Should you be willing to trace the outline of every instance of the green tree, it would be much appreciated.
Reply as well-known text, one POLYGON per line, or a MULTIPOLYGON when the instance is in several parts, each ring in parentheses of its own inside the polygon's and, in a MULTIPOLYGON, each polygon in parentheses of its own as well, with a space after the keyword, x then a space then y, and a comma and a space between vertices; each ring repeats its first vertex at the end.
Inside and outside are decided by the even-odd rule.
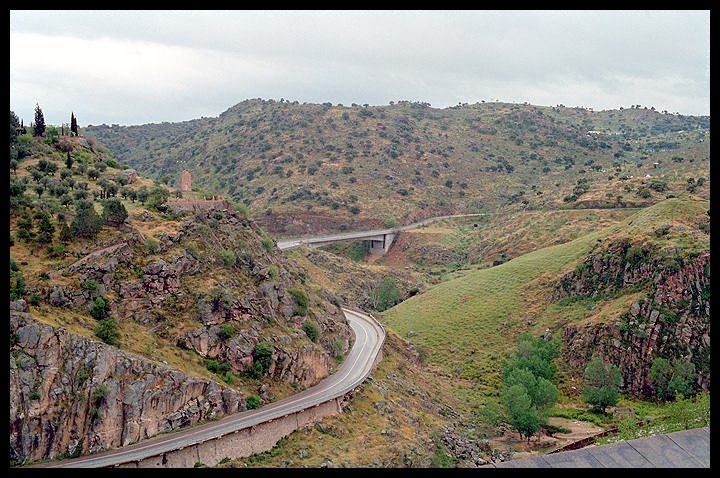
POLYGON ((150 191, 147 200, 147 206, 154 209, 158 209, 158 207, 166 203, 170 196, 170 192, 166 189, 160 186, 156 186, 150 191))
POLYGON ((695 380, 695 367, 693 363, 687 360, 679 359, 673 362, 673 366, 672 377, 668 384, 668 390, 676 399, 687 398, 691 396, 693 391, 693 383, 695 380))
POLYGON ((35 114, 34 119, 34 136, 43 136, 46 129, 44 117, 42 110, 36 102, 35 114))
POLYGON ((114 318, 110 317, 109 318, 100 320, 95 330, 96 335, 105 343, 116 346, 119 345, 119 339, 121 335, 119 329, 117 322, 114 318))
POLYGON ((248 410, 252 409, 256 409, 259 408, 260 404, 260 400, 259 396, 251 395, 247 397, 246 402, 246 407, 248 410))
POLYGON ((118 226, 124 223, 128 217, 128 213, 125 207, 119 199, 112 198, 110 199, 106 199, 103 204, 103 210, 102 217, 105 223, 118 226))
POLYGON ((142 186, 137 190, 136 195, 137 193, 137 199, 144 205, 146 201, 147 201, 149 196, 149 192, 146 186, 142 186))
POLYGON ((521 440, 524 434, 529 441, 530 437, 539 431, 540 427, 540 420, 532 404, 532 400, 524 387, 518 384, 509 387, 503 390, 501 398, 506 410, 507 419, 512 427, 520 433, 521 440))
POLYGON ((66 159, 66 167, 71 170, 74 163, 74 161, 69 151, 65 154, 67 154, 66 159))
POLYGON ((73 234, 82 237, 94 238, 102 228, 102 219, 96 212, 91 201, 85 199, 77 200, 76 206, 76 215, 71 225, 73 234))
POLYGON ((17 172, 18 162, 16 159, 11 159, 9 163, 10 168, 16 173, 17 172))
POLYGON ((101 297, 97 297, 94 302, 91 312, 92 317, 97 320, 101 320, 105 318, 108 312, 107 309, 107 302, 101 297))
POLYGON ((605 413, 605 409, 609 406, 615 405, 619 399, 619 389, 621 382, 621 374, 619 368, 612 364, 606 364, 601 357, 595 355, 588 363, 585 370, 585 382, 583 387, 582 394, 584 401, 593 406, 593 411, 605 413))
POLYGON ((78 136, 78 126, 76 117, 74 116, 74 112, 71 112, 71 132, 75 134, 75 136, 78 136))
POLYGON ((67 243, 72 241, 74 237, 71 227, 66 223, 68 222, 63 221, 60 228, 59 238, 61 242, 67 243))
POLYGON ((11 110, 10 110, 9 133, 9 140, 11 144, 17 142, 16 132, 16 128, 20 127, 20 121, 17 115, 11 110))
POLYGON ((657 357, 653 360, 648 377, 654 388, 656 395, 659 400, 663 400, 667 397, 669 390, 668 386, 672 376, 672 367, 667 359, 661 357, 657 357))
POLYGON ((401 298, 401 293, 394 278, 387 276, 385 276, 380 284, 373 292, 371 296, 372 307, 379 311, 383 311, 386 310, 400 302, 401 298))
POLYGON ((52 242, 55 231, 55 227, 48 213, 42 212, 40 215, 38 225, 38 232, 39 230, 38 239, 39 243, 44 244, 48 244, 52 242))
POLYGON ((272 355, 274 350, 272 345, 264 341, 256 344, 253 355, 254 363, 251 372, 251 376, 254 378, 259 378, 269 371, 272 365, 272 355))
POLYGON ((552 361, 559 355, 560 347, 558 340, 546 340, 540 337, 536 338, 529 334, 525 333, 519 337, 517 349, 509 361, 504 367, 503 374, 505 376, 515 368, 524 368, 529 370, 536 376, 545 378, 550 381, 554 380, 556 372, 556 367, 552 361))

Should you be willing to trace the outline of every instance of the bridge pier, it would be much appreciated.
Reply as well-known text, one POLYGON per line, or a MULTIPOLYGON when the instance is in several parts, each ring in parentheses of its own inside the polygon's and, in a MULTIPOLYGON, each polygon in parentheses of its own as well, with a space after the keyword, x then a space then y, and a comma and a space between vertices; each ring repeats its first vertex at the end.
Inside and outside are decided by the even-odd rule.
POLYGON ((398 233, 390 233, 386 234, 383 234, 381 239, 370 239, 369 244, 369 251, 371 255, 381 256, 387 252, 388 252, 397 234, 398 233))

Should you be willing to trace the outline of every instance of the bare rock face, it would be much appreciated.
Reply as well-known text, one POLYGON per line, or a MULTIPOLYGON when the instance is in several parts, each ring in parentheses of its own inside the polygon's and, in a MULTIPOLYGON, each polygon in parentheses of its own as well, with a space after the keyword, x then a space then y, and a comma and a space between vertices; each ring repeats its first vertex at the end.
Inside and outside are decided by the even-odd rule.
POLYGON ((11 303, 10 324, 11 349, 10 370, 10 460, 14 462, 52 458, 60 454, 85 454, 132 443, 203 420, 215 418, 244 408, 244 401, 240 393, 209 380, 192 377, 169 366, 151 361, 85 337, 41 323, 23 311, 22 303, 11 303))
POLYGON ((627 243, 620 247, 616 245, 604 253, 592 256, 578 269, 561 280, 552 297, 559 298, 571 295, 592 295, 602 291, 622 291, 622 287, 643 283, 648 296, 633 303, 628 312, 614 322, 582 326, 566 326, 563 331, 564 341, 563 354, 566 365, 580 377, 584 366, 593 355, 599 354, 620 368, 623 378, 622 390, 631 394, 652 396, 653 390, 648 375, 653 359, 658 356, 671 360, 680 359, 689 360, 695 365, 696 377, 695 389, 707 391, 710 387, 710 286, 709 253, 694 254, 684 258, 653 258, 651 253, 642 253, 642 248, 631 249, 627 243), (620 259, 627 257, 629 250, 635 262, 620 259))

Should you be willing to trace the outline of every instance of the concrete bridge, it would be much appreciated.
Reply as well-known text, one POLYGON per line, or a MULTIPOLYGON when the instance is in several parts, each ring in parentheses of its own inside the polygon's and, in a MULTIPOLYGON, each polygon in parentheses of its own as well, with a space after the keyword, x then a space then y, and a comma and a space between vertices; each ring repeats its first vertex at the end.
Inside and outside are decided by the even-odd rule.
POLYGON ((471 214, 464 214, 440 216, 431 218, 404 226, 382 229, 335 234, 320 236, 314 236, 298 238, 285 239, 277 241, 278 248, 282 250, 289 249, 304 244, 314 247, 319 247, 335 243, 350 241, 365 240, 369 241, 369 249, 371 254, 376 255, 383 255, 389 250, 395 239, 400 232, 425 226, 442 220, 456 218, 480 216, 485 216, 493 213, 473 213, 471 214))

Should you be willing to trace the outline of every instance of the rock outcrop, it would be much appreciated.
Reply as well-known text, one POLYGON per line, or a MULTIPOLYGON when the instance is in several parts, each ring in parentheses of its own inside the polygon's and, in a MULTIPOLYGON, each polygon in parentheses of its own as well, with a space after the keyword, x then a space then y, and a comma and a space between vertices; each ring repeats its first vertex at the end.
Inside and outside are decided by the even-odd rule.
POLYGON ((593 355, 599 354, 620 368, 623 378, 622 391, 633 394, 650 396, 654 393, 648 375, 653 359, 658 356, 671 360, 681 359, 691 361, 695 367, 696 376, 695 389, 710 389, 710 258, 707 252, 691 254, 684 257, 663 257, 655 254, 652 248, 632 244, 628 241, 621 241, 612 244, 604 251, 590 255, 576 270, 562 279, 551 296, 555 300, 571 296, 601 297, 610 294, 622 294, 628 287, 632 291, 645 291, 647 295, 631 304, 630 310, 615 321, 581 326, 566 325, 563 332, 564 340, 563 354, 566 367, 576 376, 582 376, 583 367, 593 355))
POLYGON ((33 460, 85 454, 137 442, 161 433, 244 409, 245 405, 242 394, 210 380, 193 377, 162 363, 154 362, 97 341, 40 322, 27 313, 23 300, 11 303, 10 314, 11 353, 10 358, 10 461, 18 463, 33 460))

